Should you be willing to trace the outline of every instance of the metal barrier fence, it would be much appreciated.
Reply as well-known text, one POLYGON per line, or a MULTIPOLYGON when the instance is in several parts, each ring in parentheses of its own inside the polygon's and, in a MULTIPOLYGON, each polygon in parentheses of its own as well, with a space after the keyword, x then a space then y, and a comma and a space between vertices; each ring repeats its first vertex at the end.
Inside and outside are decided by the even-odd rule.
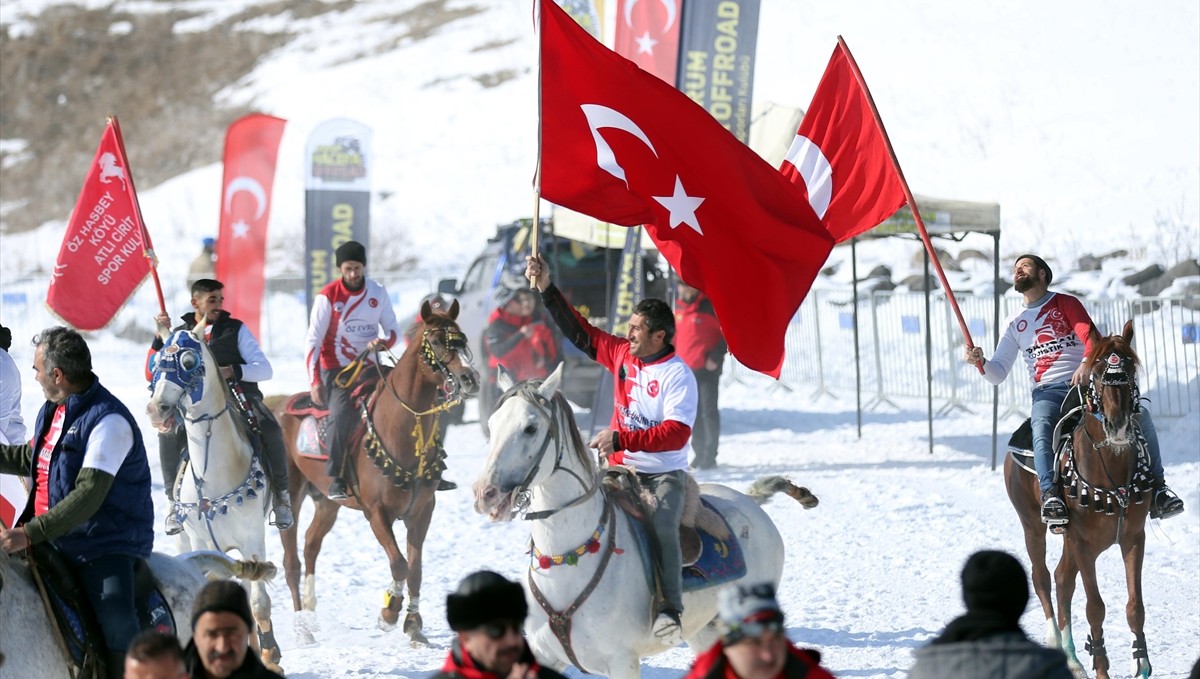
MULTIPOLYGON (((1144 365, 1140 385, 1156 416, 1180 416, 1200 411, 1200 299, 1138 298, 1134 299, 1084 299, 1084 303, 1103 334, 1119 333, 1126 319, 1134 319, 1135 346, 1144 365)), ((862 397, 865 409, 894 404, 892 398, 927 397, 925 294, 877 292, 859 296, 858 313, 862 397)), ((785 363, 778 384, 730 359, 726 378, 749 382, 757 380, 794 391, 810 388, 818 395, 855 393, 853 298, 849 291, 813 290, 799 310, 787 331, 785 363)), ((961 360, 963 341, 953 314, 941 293, 931 293, 932 395, 938 412, 992 403, 993 387, 961 360)), ((307 317, 303 277, 275 277, 267 280, 260 338, 268 355, 303 355, 307 317)), ((5 281, 0 292, 0 321, 12 329, 18 343, 43 328, 61 323, 44 306, 47 278, 35 277, 5 281)), ((436 288, 436 274, 404 275, 371 274, 387 286, 402 325, 407 325, 422 296, 436 288)), ((157 302, 151 285, 145 284, 110 327, 120 337, 149 340, 157 302)), ((957 299, 973 338, 990 355, 994 345, 993 300, 966 295, 957 299)), ((1002 415, 1028 412, 1030 384, 1020 359, 1009 377, 997 390, 1002 415)), ((162 278, 169 312, 173 315, 189 308, 188 292, 183 282, 162 278)), ((1018 297, 1001 297, 1001 320, 1021 303, 1018 297)))
MULTIPOLYGON (((1127 319, 1134 320, 1135 347, 1144 365, 1139 384, 1156 416, 1182 416, 1200 410, 1200 300, 1171 298, 1082 300, 1103 335, 1119 333, 1127 319)), ((858 304, 859 348, 862 398, 865 410, 891 404, 894 397, 927 397, 926 323, 925 294, 877 292, 861 296, 858 304)), ((853 298, 848 291, 813 290, 791 323, 786 340, 786 357, 779 385, 790 390, 812 389, 814 395, 855 393, 853 298)), ((994 388, 962 360, 963 338, 950 308, 941 294, 930 294, 932 396, 938 413, 992 403, 994 388)), ((968 295, 957 299, 974 340, 989 356, 994 346, 993 300, 968 295)), ((1008 378, 997 390, 1002 415, 1013 413, 1028 415, 1030 382, 1020 357, 1008 378)), ((727 378, 740 381, 770 380, 731 359, 727 378)), ((1019 297, 1001 297, 1000 322, 1021 303, 1019 297)))

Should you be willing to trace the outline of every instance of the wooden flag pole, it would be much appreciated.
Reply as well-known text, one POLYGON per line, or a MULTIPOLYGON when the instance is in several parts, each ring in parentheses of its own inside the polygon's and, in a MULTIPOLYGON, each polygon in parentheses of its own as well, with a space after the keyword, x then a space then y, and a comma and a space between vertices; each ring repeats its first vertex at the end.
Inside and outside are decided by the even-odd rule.
MULTIPOLYGON (((874 120, 880 131, 894 169, 898 177, 908 205, 912 213, 922 241, 945 292, 965 340, 968 349, 974 348, 974 344, 963 316, 933 246, 913 195, 906 180, 878 111, 865 81, 844 39, 838 35, 838 47, 844 51, 851 69, 857 82, 864 92, 874 120)), ((984 373, 983 360, 975 364, 980 374, 984 373)))
MULTIPOLYGON (((538 4, 533 2, 534 11, 537 15, 536 22, 539 45, 538 55, 537 94, 538 119, 537 140, 537 155, 535 163, 535 174, 533 179, 534 201, 532 234, 530 239, 531 249, 530 255, 536 259, 539 254, 540 224, 540 188, 542 145, 542 76, 541 72, 542 58, 542 42, 541 38, 543 18, 538 4)), ((536 290, 536 278, 530 278, 529 283, 530 288, 536 290)))
POLYGON ((133 203, 135 209, 144 247, 144 256, 150 260, 150 271, 156 292, 161 314, 166 315, 165 302, 160 280, 157 271, 157 260, 144 221, 137 196, 133 173, 130 165, 117 118, 115 115, 109 115, 107 121, 113 126, 117 142, 120 148, 126 171, 133 203))

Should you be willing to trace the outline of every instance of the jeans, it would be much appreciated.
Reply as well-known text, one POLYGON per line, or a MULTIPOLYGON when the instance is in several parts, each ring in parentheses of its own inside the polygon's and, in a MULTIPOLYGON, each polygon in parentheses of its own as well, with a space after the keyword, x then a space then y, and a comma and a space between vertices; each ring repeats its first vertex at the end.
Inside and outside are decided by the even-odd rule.
POLYGON ((656 497, 658 505, 653 515, 653 530, 659 553, 661 568, 660 572, 663 597, 666 605, 682 613, 682 559, 679 534, 685 499, 685 470, 638 475, 644 487, 656 497))
POLYGON ((134 567, 137 557, 126 555, 106 555, 95 559, 78 568, 80 580, 104 635, 104 640, 110 654, 122 654, 127 650, 130 640, 140 632, 134 597, 134 567))
POLYGON ((1042 494, 1053 489, 1055 473, 1053 432, 1060 417, 1061 406, 1070 388, 1069 383, 1051 383, 1037 386, 1032 393, 1031 421, 1033 444, 1034 462, 1042 494))
POLYGON ((692 432, 692 445, 694 454, 693 465, 699 469, 710 468, 716 464, 720 431, 720 412, 718 402, 719 383, 721 375, 720 371, 701 370, 694 370, 698 389, 698 410, 692 432))
POLYGON ((1156 482, 1164 477, 1165 472, 1162 465, 1160 448, 1154 423, 1148 409, 1142 405, 1138 419, 1142 435, 1146 441, 1147 451, 1150 463, 1151 478, 1156 482))

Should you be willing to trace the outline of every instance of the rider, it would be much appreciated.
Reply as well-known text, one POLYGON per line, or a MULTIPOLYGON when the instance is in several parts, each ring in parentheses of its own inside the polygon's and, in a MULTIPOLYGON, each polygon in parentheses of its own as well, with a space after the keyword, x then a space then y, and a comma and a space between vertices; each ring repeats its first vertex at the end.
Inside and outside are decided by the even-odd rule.
POLYGON ((89 348, 79 332, 61 326, 46 329, 35 338, 34 375, 47 400, 38 414, 31 443, 0 446, 0 472, 32 476, 32 493, 14 529, 0 528, 0 549, 12 553, 49 541, 76 569, 79 582, 96 615, 108 652, 108 665, 119 677, 128 643, 140 631, 134 598, 134 563, 149 556, 153 546, 153 506, 151 498, 151 476, 140 430, 128 409, 100 383, 93 371, 89 348))
MULTIPOLYGON (((273 378, 273 368, 250 329, 242 322, 223 310, 224 284, 215 279, 199 279, 191 287, 192 311, 181 316, 182 323, 174 330, 189 330, 202 320, 206 322, 204 339, 219 366, 220 377, 240 386, 261 430, 264 465, 271 477, 274 499, 274 519, 271 523, 282 530, 290 527, 294 522, 288 487, 286 451, 280 426, 272 412, 263 403, 263 394, 256 383, 273 378)), ((182 453, 187 447, 187 434, 181 423, 171 430, 159 433, 159 456, 166 494, 173 504, 176 500, 174 490, 182 453)), ((165 528, 167 535, 177 535, 182 529, 181 517, 173 509, 167 513, 165 528)), ((154 317, 161 334, 165 334, 169 325, 169 316, 161 313, 154 317)), ((152 352, 157 353, 163 346, 163 339, 157 335, 152 344, 152 352)))
POLYGON ((682 516, 691 432, 697 408, 697 386, 693 373, 676 354, 671 342, 675 331, 674 314, 663 300, 648 298, 638 303, 630 319, 625 339, 605 332, 590 325, 568 302, 553 283, 540 255, 526 258, 526 275, 540 291, 546 309, 567 338, 582 351, 615 374, 614 393, 615 405, 610 428, 602 429, 588 444, 610 463, 634 467, 644 487, 656 496, 658 505, 653 516, 653 530, 659 553, 663 601, 658 607, 652 629, 659 642, 672 647, 678 643, 681 635, 682 591, 682 564, 678 532, 682 516))
MULTIPOLYGON (((985 380, 998 385, 1006 379, 1020 350, 1033 383, 1031 418, 1035 466, 1041 491, 1041 519, 1049 525, 1066 525, 1068 516, 1055 476, 1053 432, 1060 416, 1060 409, 1071 386, 1085 384, 1090 371, 1083 358, 1099 334, 1086 310, 1077 298, 1067 294, 1047 291, 1054 274, 1043 258, 1033 254, 1023 254, 1016 258, 1013 270, 1014 288, 1023 295, 1024 304, 1006 319, 1003 333, 991 360, 984 362, 982 348, 966 348, 965 359, 969 364, 983 362, 985 380)), ((1168 518, 1183 511, 1183 502, 1166 486, 1156 432, 1149 411, 1143 405, 1139 417, 1140 428, 1147 445, 1154 493, 1151 505, 1151 517, 1168 518)))
POLYGON ((347 241, 335 250, 335 263, 342 276, 325 286, 314 299, 306 341, 308 348, 306 359, 314 404, 323 408, 328 397, 329 427, 327 474, 332 478, 326 496, 334 500, 348 499, 348 493, 342 469, 345 458, 345 449, 355 417, 349 391, 355 384, 338 384, 338 373, 361 355, 364 363, 372 361, 372 352, 389 348, 397 342, 402 332, 395 315, 390 297, 382 284, 365 277, 366 251, 363 245, 355 241, 347 241))

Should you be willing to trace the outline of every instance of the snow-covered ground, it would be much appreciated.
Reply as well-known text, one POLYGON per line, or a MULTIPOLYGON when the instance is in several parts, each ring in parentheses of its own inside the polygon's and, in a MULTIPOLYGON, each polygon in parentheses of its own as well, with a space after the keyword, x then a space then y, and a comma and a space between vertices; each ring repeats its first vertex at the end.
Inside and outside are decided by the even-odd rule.
MULTIPOLYGON (((910 182, 917 193, 1001 203, 1004 254, 1040 249, 1065 273, 1079 254, 1131 249, 1131 256, 1072 281, 1107 297, 1129 294, 1112 281, 1156 258, 1171 263, 1200 249, 1200 126, 1200 8, 1191 0, 1144 3, 1021 0, 1001 5, 873 0, 823 4, 763 0, 758 53, 756 97, 805 107, 839 33, 845 36, 868 80, 910 182)), ((793 640, 822 649, 826 665, 841 677, 903 677, 915 650, 962 610, 957 574, 968 555, 979 548, 1007 549, 1025 560, 1021 531, 990 461, 990 413, 953 411, 935 422, 935 452, 928 453, 924 399, 866 413, 862 438, 856 437, 853 393, 813 399, 808 390, 782 391, 765 379, 724 386, 720 467, 699 477, 741 487, 763 473, 785 473, 821 497, 821 507, 806 512, 784 497, 767 506, 789 546, 781 593, 793 640)), ((422 257, 421 272, 458 274, 499 222, 530 215, 535 150, 534 40, 528 0, 491 0, 486 9, 428 38, 374 54, 370 47, 391 42, 403 28, 371 19, 416 5, 418 0, 363 1, 336 14, 289 23, 297 42, 266 57, 254 75, 222 94, 290 120, 280 153, 271 228, 272 246, 299 237, 303 222, 302 152, 309 130, 331 116, 353 116, 376 128, 374 239, 403 239, 422 257), (485 90, 469 76, 510 68, 517 78, 485 90), (367 57, 344 62, 348 42, 367 57)), ((422 610, 433 648, 411 649, 400 632, 379 632, 374 622, 388 578, 385 558, 361 515, 346 511, 332 530, 318 568, 319 645, 297 647, 283 578, 271 589, 284 667, 293 678, 424 676, 439 666, 451 637, 444 620, 444 597, 468 571, 488 566, 516 578, 527 564, 528 527, 519 523, 492 526, 472 512, 468 488, 488 450, 476 424, 449 430, 450 475, 463 488, 439 495, 426 552, 422 610)), ((1200 649, 1200 417, 1157 419, 1169 480, 1189 506, 1185 515, 1149 528, 1144 585, 1149 646, 1156 677, 1186 677, 1200 649)), ((179 278, 203 236, 215 235, 221 170, 215 163, 143 192, 142 207, 166 275, 179 278)), ((105 332, 91 338, 99 377, 138 413, 148 398, 139 368, 145 349, 105 332)), ((62 239, 62 224, 51 224, 29 235, 0 234, 0 289, 30 271, 50 269, 62 239)), ((1107 610, 1107 637, 1116 668, 1124 669, 1130 638, 1124 624, 1124 577, 1116 552, 1099 563, 1107 610)), ((300 315, 273 331, 268 340, 277 375, 265 391, 278 394, 305 388, 299 345, 300 315)), ((892 240, 859 253, 861 271, 886 262, 899 280, 912 265, 916 246, 892 240)), ((690 659, 688 650, 679 648, 645 662, 650 679, 677 678, 690 659)), ((251 0, 172 0, 201 14, 189 30, 204 30, 206 12, 230 14, 251 0)), ((5 0, 0 13, 8 24, 51 3, 46 0, 5 0)), ((25 415, 32 419, 41 396, 32 378, 25 382, 25 415)), ((1035 639, 1044 633, 1040 613, 1031 606, 1022 622, 1035 639)), ((12 347, 19 367, 33 363, 25 332, 12 347)), ((990 267, 966 272, 964 291, 990 280, 990 267)), ((274 257, 268 273, 299 272, 300 264, 274 257)), ((150 11, 167 3, 117 1, 119 9, 150 11)), ((134 307, 152 307, 153 291, 145 285, 134 307)), ((6 309, 29 307, 4 304, 0 322, 25 326, 6 309)), ((1082 592, 1076 596, 1076 634, 1082 640, 1082 592)), ((157 479, 153 432, 143 425, 157 479)), ((160 488, 155 491, 159 522, 166 511, 160 488)), ((173 552, 173 542, 160 535, 158 549, 173 552)))

